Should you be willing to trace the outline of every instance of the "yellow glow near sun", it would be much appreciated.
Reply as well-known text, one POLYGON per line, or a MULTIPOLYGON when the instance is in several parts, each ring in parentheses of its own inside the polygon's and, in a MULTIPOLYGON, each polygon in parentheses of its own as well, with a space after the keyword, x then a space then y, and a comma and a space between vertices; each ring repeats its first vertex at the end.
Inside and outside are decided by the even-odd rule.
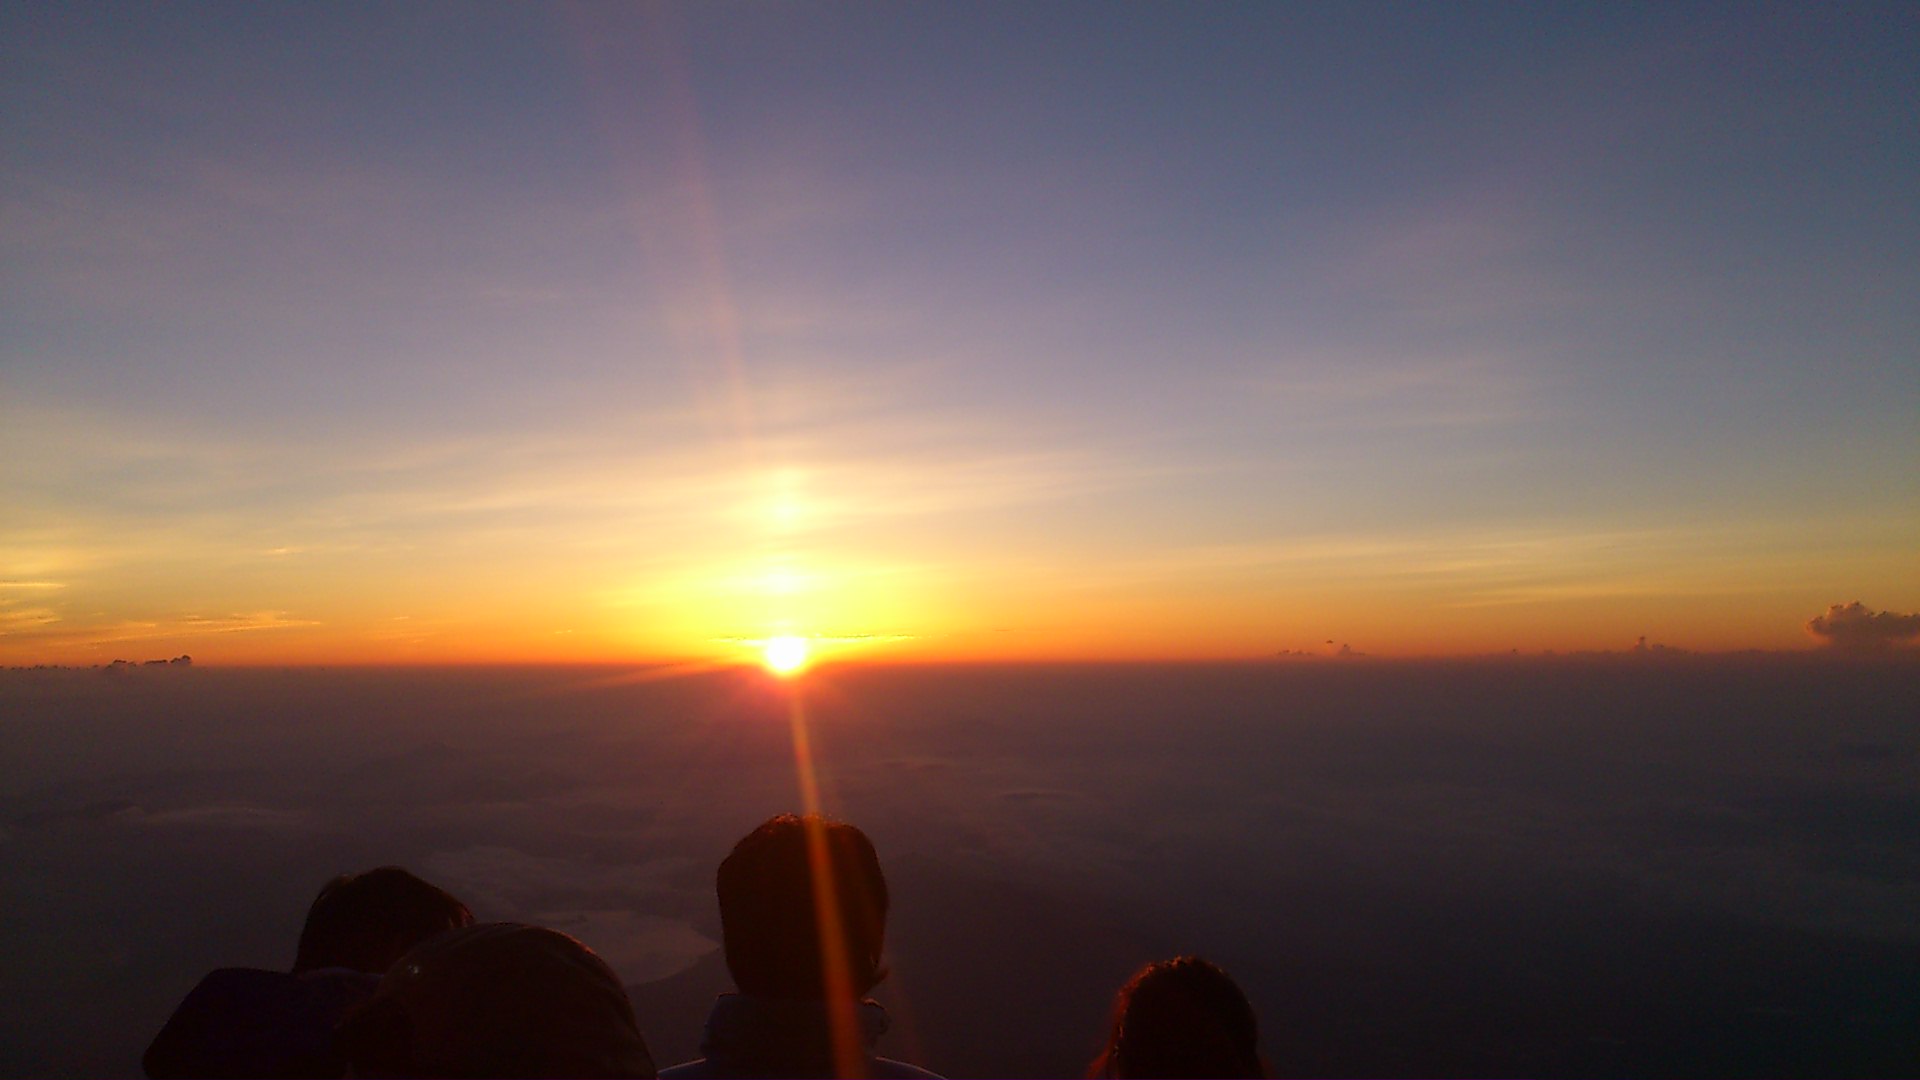
POLYGON ((763 646, 764 663, 769 670, 783 677, 795 674, 804 669, 808 661, 808 645, 805 639, 794 636, 781 636, 768 639, 763 646))

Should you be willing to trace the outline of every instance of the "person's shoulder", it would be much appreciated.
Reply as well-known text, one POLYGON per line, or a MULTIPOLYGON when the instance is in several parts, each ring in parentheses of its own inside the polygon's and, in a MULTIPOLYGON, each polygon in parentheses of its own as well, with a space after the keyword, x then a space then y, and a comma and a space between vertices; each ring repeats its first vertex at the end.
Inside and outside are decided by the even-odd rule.
MULTIPOLYGON (((658 1075, 664 1080, 716 1080, 744 1075, 730 1071, 704 1057, 660 1070, 658 1075)), ((869 1060, 869 1076, 877 1080, 945 1080, 940 1075, 907 1063, 885 1058, 876 1057, 869 1060)))
POLYGON ((187 1023, 208 1014, 223 1015, 234 1010, 249 1011, 259 1008, 262 1002, 278 1002, 298 993, 299 987, 295 977, 287 973, 253 968, 222 968, 211 971, 199 980, 176 1007, 171 1024, 187 1023))
POLYGON ((246 968, 221 968, 203 977, 182 1002, 182 1010, 211 1009, 249 1014, 264 1011, 304 1013, 339 1011, 371 995, 380 977, 344 969, 329 969, 298 975, 280 971, 246 968))
POLYGON ((945 1080, 941 1075, 908 1063, 886 1058, 875 1057, 871 1063, 871 1076, 880 1080, 945 1080))
POLYGON ((347 1010, 371 994, 376 978, 353 972, 325 972, 312 977, 252 968, 222 968, 207 974, 188 994, 149 1045, 142 1058, 143 1071, 153 1078, 266 1075, 328 1075, 334 1071, 333 1028, 347 1010))
POLYGON ((204 975, 187 997, 227 994, 246 994, 269 988, 276 989, 290 987, 296 983, 296 977, 286 972, 262 969, 233 967, 216 969, 204 975))

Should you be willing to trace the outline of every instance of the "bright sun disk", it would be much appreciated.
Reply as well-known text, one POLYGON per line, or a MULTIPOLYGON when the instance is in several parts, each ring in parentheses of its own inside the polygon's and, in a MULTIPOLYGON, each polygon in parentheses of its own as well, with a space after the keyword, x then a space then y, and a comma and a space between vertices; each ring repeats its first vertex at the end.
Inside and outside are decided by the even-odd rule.
POLYGON ((767 668, 776 674, 784 676, 795 674, 807 665, 808 647, 805 639, 794 636, 782 636, 769 639, 763 645, 764 662, 767 668))

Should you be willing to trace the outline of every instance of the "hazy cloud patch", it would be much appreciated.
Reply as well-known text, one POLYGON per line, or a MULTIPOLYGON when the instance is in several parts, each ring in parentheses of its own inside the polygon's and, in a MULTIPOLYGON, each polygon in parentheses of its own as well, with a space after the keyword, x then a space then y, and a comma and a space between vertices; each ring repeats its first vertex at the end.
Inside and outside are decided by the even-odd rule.
POLYGON ((652 982, 680 973, 720 948, 719 944, 684 921, 663 918, 623 909, 591 910, 544 911, 532 916, 532 921, 575 937, 592 949, 629 984, 652 982))
POLYGON ((241 804, 222 804, 147 813, 139 817, 140 822, 153 826, 207 826, 219 828, 273 830, 298 830, 308 828, 312 819, 308 813, 241 804))
POLYGON ((1066 790, 1033 788, 1002 791, 992 797, 1002 802, 1016 805, 1043 802, 1066 801, 1078 801, 1084 798, 1080 793, 1066 790))
POLYGON ((1820 870, 1813 851, 1791 845, 1748 843, 1650 853, 1638 859, 1624 859, 1621 869, 1662 904, 1677 904, 1719 911, 1782 926, 1888 941, 1920 941, 1912 912, 1920 908, 1920 885, 1910 881, 1881 881, 1854 873, 1820 870))
POLYGON ((555 857, 539 856, 508 847, 477 845, 465 849, 436 852, 422 860, 422 874, 465 900, 487 918, 526 917, 531 907, 548 905, 563 897, 583 904, 582 911, 610 909, 619 903, 650 907, 652 899, 675 891, 672 883, 686 864, 681 858, 612 865, 555 857))
POLYGON ((1808 621, 1806 628, 1809 633, 1823 640, 1832 648, 1849 651, 1873 651, 1897 647, 1920 636, 1920 614, 1905 614, 1888 611, 1877 612, 1856 601, 1845 604, 1832 604, 1826 613, 1808 621))

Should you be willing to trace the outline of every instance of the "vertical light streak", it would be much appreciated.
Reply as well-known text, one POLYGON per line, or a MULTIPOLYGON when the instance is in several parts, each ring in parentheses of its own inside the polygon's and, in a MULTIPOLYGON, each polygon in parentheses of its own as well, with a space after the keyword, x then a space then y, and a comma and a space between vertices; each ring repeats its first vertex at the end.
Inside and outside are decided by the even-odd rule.
POLYGON ((822 965, 823 991, 836 1077, 865 1077, 865 1053, 857 1014, 858 998, 849 966, 845 926, 820 802, 809 729, 799 680, 788 683, 789 709, 797 780, 800 792, 822 965))
MULTIPOLYGON (((667 5, 607 8, 568 3, 561 8, 573 29, 595 112, 601 117, 607 148, 627 190, 636 248, 668 298, 671 312, 690 304, 692 348, 682 350, 689 364, 689 382, 699 403, 719 414, 714 438, 747 477, 764 472, 766 451, 760 438, 748 366, 741 308, 731 276, 726 245, 726 216, 709 167, 710 143, 701 121, 693 57, 682 13, 667 5), (623 56, 608 43, 629 39, 639 44, 638 57, 623 56)), ((777 536, 792 530, 788 518, 760 538, 770 557, 785 559, 777 536)))
POLYGON ((702 126, 684 27, 679 13, 661 4, 612 11, 568 4, 561 8, 572 25, 587 81, 605 132, 605 143, 627 187, 637 246, 644 261, 656 267, 660 280, 696 283, 695 302, 707 340, 706 358, 712 361, 693 372, 696 387, 717 374, 736 449, 746 470, 759 466, 759 447, 737 304, 726 257, 722 217, 708 165, 708 141, 702 126), (626 58, 609 52, 610 27, 624 27, 628 13, 638 20, 644 67, 636 72, 625 66, 626 58), (660 135, 665 137, 672 186, 666 194, 675 212, 667 213, 652 199, 658 179, 651 163, 658 157, 660 135))
POLYGON ((804 816, 817 817, 821 812, 816 774, 814 770, 810 736, 805 714, 803 698, 799 682, 795 680, 786 684, 789 707, 789 716, 795 757, 797 778, 804 816))

